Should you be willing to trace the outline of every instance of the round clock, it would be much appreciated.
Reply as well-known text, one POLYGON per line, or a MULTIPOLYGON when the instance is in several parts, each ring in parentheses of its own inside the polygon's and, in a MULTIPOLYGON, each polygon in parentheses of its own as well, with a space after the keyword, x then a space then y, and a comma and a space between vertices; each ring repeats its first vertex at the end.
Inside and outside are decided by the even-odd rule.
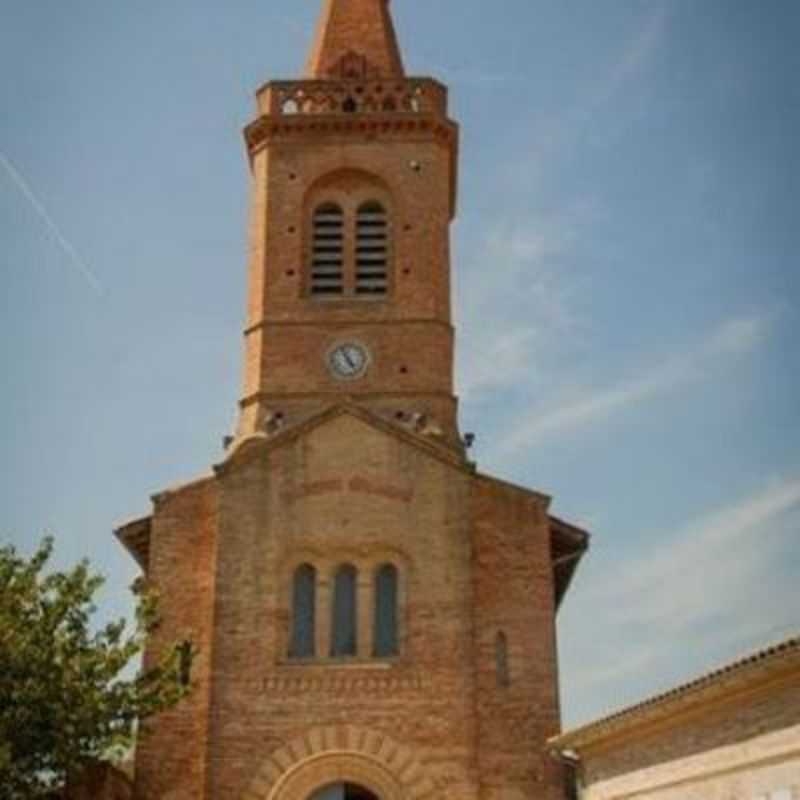
POLYGON ((344 380, 352 380, 362 377, 368 368, 370 361, 370 354, 366 347, 358 343, 352 342, 344 342, 334 346, 328 353, 327 358, 328 367, 335 377, 344 380))

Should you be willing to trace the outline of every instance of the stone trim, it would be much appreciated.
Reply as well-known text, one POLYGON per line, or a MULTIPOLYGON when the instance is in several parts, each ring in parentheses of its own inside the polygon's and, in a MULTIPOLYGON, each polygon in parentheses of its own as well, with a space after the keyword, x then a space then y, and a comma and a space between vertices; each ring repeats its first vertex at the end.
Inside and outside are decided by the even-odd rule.
POLYGON ((306 699, 310 693, 356 692, 360 695, 393 696, 401 692, 418 692, 426 688, 426 683, 419 672, 404 670, 399 676, 393 667, 393 661, 387 660, 355 661, 344 665, 339 662, 324 663, 320 660, 280 664, 280 670, 302 670, 303 674, 289 675, 285 674, 273 675, 264 679, 261 690, 268 693, 300 695, 306 699), (320 674, 320 670, 329 670, 332 674, 320 674))
POLYGON ((414 751, 377 731, 359 727, 342 725, 316 728, 272 753, 263 763, 241 800, 295 800, 299 797, 307 797, 317 789, 333 783, 348 782, 356 783, 374 792, 383 800, 426 800, 433 797, 435 788, 414 751))
MULTIPOLYGON (((243 332, 245 336, 261 331, 272 329, 279 331, 289 328, 300 328, 305 327, 316 329, 319 324, 318 320, 307 318, 291 320, 275 320, 266 318, 246 326, 243 332)), ((392 300, 386 298, 366 300, 351 296, 335 300, 336 310, 342 309, 363 311, 390 305, 392 300)), ((443 328, 452 334, 456 331, 452 323, 440 319, 420 317, 405 317, 400 319, 390 319, 391 324, 399 328, 407 326, 429 325, 443 328)), ((326 328, 348 330, 354 327, 353 320, 325 320, 326 328)), ((384 327, 388 324, 386 318, 363 319, 358 322, 358 328, 377 327, 384 327)), ((301 298, 305 301, 304 309, 314 313, 331 310, 320 304, 320 300, 312 300, 308 298, 301 298)), ((306 392, 312 396, 319 396, 320 392, 306 392)), ((397 392, 393 391, 372 394, 394 394, 397 392)), ((433 394, 450 394, 445 392, 429 392, 433 394)), ((426 394, 419 392, 407 391, 411 394, 426 394)))

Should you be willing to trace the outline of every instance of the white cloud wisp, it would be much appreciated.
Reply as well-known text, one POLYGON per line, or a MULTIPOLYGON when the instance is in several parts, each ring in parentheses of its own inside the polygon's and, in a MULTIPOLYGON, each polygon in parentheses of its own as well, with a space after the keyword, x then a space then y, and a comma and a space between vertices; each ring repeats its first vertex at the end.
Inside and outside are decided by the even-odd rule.
POLYGON ((555 408, 545 409, 537 408, 516 423, 514 430, 501 439, 492 453, 493 458, 510 458, 548 437, 567 434, 608 418, 638 404, 669 392, 683 385, 702 378, 717 361, 745 355, 755 349, 765 335, 768 323, 767 315, 730 319, 712 331, 693 351, 673 357, 627 381, 604 389, 582 391, 575 400, 555 408))
POLYGON ((569 641, 576 643, 567 660, 575 664, 569 682, 580 705, 592 706, 592 697, 613 695, 631 703, 633 691, 653 692, 690 677, 697 670, 696 653, 715 653, 727 659, 768 643, 778 632, 786 636, 800 627, 800 600, 789 570, 782 571, 781 563, 796 545, 800 515, 800 475, 770 483, 734 503, 703 515, 676 530, 659 535, 657 546, 621 564, 610 581, 605 566, 590 570, 571 610, 591 609, 591 621, 576 615, 569 641), (654 687, 646 675, 660 675, 661 683, 654 687))
POLYGON ((77 252, 75 248, 63 234, 43 204, 38 198, 28 183, 7 157, 0 153, 0 164, 43 222, 66 256, 91 287, 100 295, 103 291, 99 280, 83 258, 77 252))

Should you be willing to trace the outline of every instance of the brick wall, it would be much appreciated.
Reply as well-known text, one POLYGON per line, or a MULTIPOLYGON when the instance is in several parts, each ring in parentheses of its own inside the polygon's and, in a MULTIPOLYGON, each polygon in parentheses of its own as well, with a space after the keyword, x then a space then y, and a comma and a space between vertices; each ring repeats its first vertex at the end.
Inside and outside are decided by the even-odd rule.
POLYGON ((153 521, 151 575, 163 596, 164 623, 153 649, 191 629, 199 638, 202 656, 195 675, 195 692, 189 702, 159 719, 139 751, 137 800, 264 800, 277 778, 313 761, 321 771, 328 762, 310 758, 317 751, 334 759, 332 769, 369 777, 392 800, 391 780, 405 787, 403 797, 436 797, 457 800, 563 796, 559 768, 544 757, 544 742, 558 727, 553 594, 546 515, 542 498, 482 477, 349 413, 340 413, 277 446, 256 438, 235 451, 213 479, 160 498, 153 521), (318 659, 300 664, 287 659, 291 577, 297 564, 312 563, 318 569, 318 659), (327 659, 333 572, 343 562, 359 568, 359 656, 345 661, 327 659), (371 638, 374 570, 389 562, 400 569, 401 651, 397 658, 373 660, 371 638), (510 686, 497 687, 493 640, 501 627, 509 638, 510 686))
MULTIPOLYGON (((313 402, 317 410, 347 394, 372 407, 422 410, 434 415, 453 443, 458 439, 453 395, 453 331, 451 321, 449 227, 453 212, 457 127, 443 118, 427 118, 424 123, 408 122, 399 130, 344 131, 340 125, 323 134, 317 124, 292 134, 292 126, 278 126, 265 147, 253 151, 249 251, 249 278, 244 379, 245 407, 239 431, 247 434, 259 428, 263 407, 276 407, 296 416, 298 408, 313 402), (307 296, 306 285, 311 239, 310 222, 314 204, 332 196, 357 204, 358 198, 380 198, 389 211, 389 293, 385 298, 323 300, 307 296), (344 383, 333 378, 325 365, 325 354, 336 341, 356 338, 372 351, 371 367, 362 380, 344 383)), ((352 269, 351 245, 346 244, 345 270, 352 269)))
POLYGON ((560 769, 545 753, 544 742, 559 731, 552 570, 550 566, 549 527, 543 500, 529 493, 483 477, 473 482, 473 567, 477 686, 476 705, 479 732, 477 755, 484 798, 532 797, 555 798, 564 797, 560 769), (502 668, 497 646, 500 633, 504 638, 508 649, 507 681, 497 671, 502 668))
POLYGON ((145 668, 155 663, 163 649, 183 640, 191 640, 197 652, 191 675, 192 693, 175 708, 149 721, 140 732, 137 748, 136 777, 136 798, 186 800, 205 797, 207 736, 209 725, 209 701, 215 579, 217 520, 217 485, 212 479, 207 479, 163 495, 156 501, 152 524, 148 575, 150 586, 158 592, 161 624, 149 642, 145 660, 145 668))
POLYGON ((289 445, 265 453, 257 448, 220 476, 220 543, 216 621, 212 738, 215 743, 210 794, 216 798, 238 797, 247 787, 260 762, 287 743, 320 726, 347 724, 390 735, 404 744, 425 750, 427 767, 466 799, 474 795, 473 734, 471 690, 470 548, 468 530, 468 482, 462 473, 347 415, 330 422, 289 445), (288 588, 296 564, 313 563, 320 573, 318 635, 321 646, 329 639, 330 613, 324 613, 335 567, 346 562, 359 568, 361 596, 368 599, 372 571, 387 560, 399 565, 405 598, 402 653, 398 659, 376 662, 369 658, 368 631, 371 622, 368 601, 361 603, 361 658, 342 664, 320 658, 315 666, 287 662, 288 588))

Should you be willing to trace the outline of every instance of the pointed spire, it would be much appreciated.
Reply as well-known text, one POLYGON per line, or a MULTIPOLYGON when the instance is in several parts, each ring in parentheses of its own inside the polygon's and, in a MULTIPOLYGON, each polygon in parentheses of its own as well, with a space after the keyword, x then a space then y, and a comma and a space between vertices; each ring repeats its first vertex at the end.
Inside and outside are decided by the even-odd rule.
POLYGON ((389 8, 389 0, 324 0, 324 6, 306 69, 306 76, 311 79, 383 77, 397 78, 405 75, 389 8))

